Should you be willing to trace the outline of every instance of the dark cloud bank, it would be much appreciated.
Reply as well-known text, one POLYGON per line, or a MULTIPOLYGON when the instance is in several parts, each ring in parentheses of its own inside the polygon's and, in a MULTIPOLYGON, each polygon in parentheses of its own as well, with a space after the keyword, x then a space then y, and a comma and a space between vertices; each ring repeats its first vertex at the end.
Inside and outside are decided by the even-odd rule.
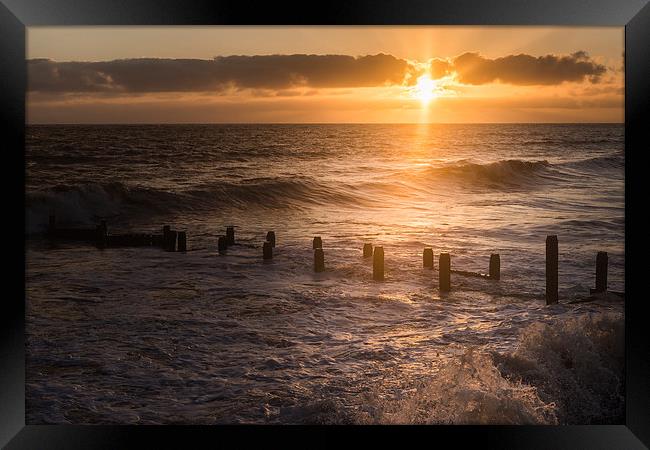
POLYGON ((552 85, 559 84, 565 81, 576 82, 586 79, 594 83, 600 81, 600 77, 606 72, 606 66, 595 63, 585 52, 580 51, 567 56, 558 56, 550 55, 535 57, 526 54, 512 55, 491 60, 482 57, 476 53, 466 53, 453 60, 454 69, 458 74, 458 79, 461 83, 477 85, 498 81, 505 83, 520 85, 552 85))
MULTIPOLYGON (((92 62, 58 62, 46 59, 28 59, 28 83, 30 91, 52 93, 101 93, 208 92, 221 92, 231 89, 263 89, 278 90, 306 86, 314 88, 336 88, 412 84, 421 71, 408 61, 389 55, 380 54, 358 57, 339 55, 280 55, 216 57, 212 60, 188 59, 161 59, 147 58, 92 62)), ((605 66, 596 63, 583 51, 567 56, 550 55, 538 57, 522 54, 488 60, 476 53, 466 53, 450 60, 436 59, 431 61, 431 77, 438 78, 456 72, 458 80, 465 84, 481 84, 498 82, 521 85, 546 85, 559 84, 565 81, 583 81, 598 82, 606 70, 605 66)))

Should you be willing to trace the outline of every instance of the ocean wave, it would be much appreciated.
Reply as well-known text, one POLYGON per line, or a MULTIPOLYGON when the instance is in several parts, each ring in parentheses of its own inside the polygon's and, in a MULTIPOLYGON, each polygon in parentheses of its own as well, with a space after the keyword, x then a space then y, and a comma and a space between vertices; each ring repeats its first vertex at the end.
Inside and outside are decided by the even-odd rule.
POLYGON ((229 206, 244 207, 252 205, 274 208, 280 208, 288 206, 297 207, 327 204, 356 204, 360 201, 354 194, 351 187, 342 183, 334 184, 327 184, 310 177, 295 177, 291 178, 257 178, 235 183, 221 181, 204 185, 196 189, 184 193, 194 198, 207 199, 217 199, 229 206))
POLYGON ((144 207, 150 212, 162 211, 162 206, 168 201, 174 199, 174 195, 163 191, 139 187, 131 187, 119 182, 110 183, 89 183, 70 186, 60 185, 48 190, 29 192, 26 197, 26 211, 27 233, 31 234, 45 231, 49 214, 56 214, 57 223, 66 225, 79 224, 87 225, 96 223, 100 218, 108 218, 117 216, 124 213, 129 209, 144 207))
POLYGON ((46 190, 27 193, 26 206, 27 234, 45 232, 49 214, 56 214, 57 223, 71 225, 86 225, 95 224, 100 218, 129 217, 140 215, 152 216, 177 212, 202 211, 210 208, 233 207, 241 208, 253 206, 264 208, 299 208, 322 204, 359 204, 361 200, 354 195, 348 186, 330 186, 309 178, 273 179, 264 179, 260 178, 237 182, 216 182, 203 185, 191 190, 175 192, 147 187, 133 186, 118 182, 106 183, 90 183, 68 186, 59 186, 46 190))
POLYGON ((449 178, 467 183, 472 186, 479 185, 483 187, 499 188, 530 187, 546 181, 553 176, 551 164, 545 160, 538 160, 532 161, 513 159, 508 159, 485 164, 481 164, 462 161, 448 166, 432 168, 427 176, 434 175, 436 179, 449 178))
POLYGON ((561 320, 553 324, 534 324, 523 330, 517 350, 510 354, 486 354, 471 348, 460 357, 445 364, 434 379, 425 383, 413 396, 383 409, 377 418, 380 422, 397 423, 510 424, 568 424, 617 423, 622 421, 624 402, 622 386, 624 357, 624 322, 621 314, 607 313, 561 320))
POLYGON ((439 167, 431 167, 420 172, 402 171, 361 182, 322 179, 316 176, 255 178, 240 180, 222 180, 194 185, 191 189, 182 188, 174 190, 119 182, 60 185, 50 189, 27 192, 27 234, 45 231, 48 215, 54 213, 58 223, 90 225, 97 223, 97 219, 142 216, 149 217, 172 213, 200 212, 217 208, 234 208, 301 209, 315 206, 332 205, 350 207, 385 205, 398 201, 402 203, 435 195, 440 184, 448 183, 465 189, 490 189, 499 191, 514 191, 540 188, 549 184, 565 182, 578 165, 602 171, 602 166, 620 164, 619 157, 607 156, 554 166, 545 160, 527 160, 511 159, 482 164, 463 160, 439 167))
POLYGON ((556 416, 561 424, 581 424, 622 423, 624 411, 623 371, 624 367, 624 322, 622 314, 612 313, 591 314, 561 321, 552 325, 534 324, 523 332, 520 344, 515 352, 494 357, 499 369, 506 378, 536 387, 539 397, 546 402, 553 402, 556 416))
POLYGON ((622 137, 618 136, 614 136, 610 137, 589 139, 587 138, 556 138, 552 137, 522 141, 522 145, 545 145, 564 146, 566 145, 571 146, 576 145, 580 146, 589 145, 613 143, 617 144, 622 142, 622 137))
POLYGON ((603 169, 621 169, 624 167, 625 159, 623 153, 618 155, 607 155, 588 158, 561 164, 561 166, 576 169, 582 169, 599 171, 600 174, 603 169))
POLYGON ((518 347, 511 353, 505 354, 484 352, 481 348, 464 348, 459 355, 442 364, 437 372, 416 383, 406 394, 387 396, 379 387, 363 396, 363 404, 353 412, 330 399, 316 400, 311 404, 280 410, 280 419, 291 423, 422 424, 481 424, 504 425, 541 424, 583 424, 622 423, 624 408, 623 375, 624 359, 624 323, 622 314, 606 312, 588 314, 547 324, 533 324, 522 331, 518 347))

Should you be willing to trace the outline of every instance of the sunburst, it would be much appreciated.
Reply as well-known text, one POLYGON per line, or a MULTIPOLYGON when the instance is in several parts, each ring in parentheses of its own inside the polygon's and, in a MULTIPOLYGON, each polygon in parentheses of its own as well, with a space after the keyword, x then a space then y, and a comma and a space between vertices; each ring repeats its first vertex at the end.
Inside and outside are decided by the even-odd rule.
POLYGON ((416 85, 412 88, 411 95, 415 98, 420 100, 424 106, 428 105, 430 102, 438 96, 437 93, 438 87, 436 82, 429 77, 430 76, 426 74, 418 77, 416 85))

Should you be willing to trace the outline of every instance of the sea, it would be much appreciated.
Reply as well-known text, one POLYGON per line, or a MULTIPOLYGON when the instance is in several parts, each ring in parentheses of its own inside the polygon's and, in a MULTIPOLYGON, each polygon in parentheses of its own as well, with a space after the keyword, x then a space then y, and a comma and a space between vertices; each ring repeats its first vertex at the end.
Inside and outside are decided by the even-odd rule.
POLYGON ((28 125, 26 131, 26 283, 26 420, 28 424, 589 424, 624 423, 624 128, 622 124, 168 124, 162 125, 28 125), (106 219, 109 233, 160 233, 164 225, 187 233, 187 252, 168 252, 156 247, 99 248, 89 243, 47 239, 45 232, 52 213, 61 227, 93 227, 106 219), (500 281, 452 273, 450 292, 440 292, 438 285, 439 254, 450 253, 452 269, 487 273, 490 254, 500 254, 500 281), (557 234, 559 251, 559 304, 545 305, 545 239, 557 234), (594 296, 596 253, 608 252, 608 295, 594 296), (373 281, 372 258, 363 258, 364 243, 384 247, 385 281, 373 281), (326 271, 315 273, 312 239, 322 237, 326 271), (216 242, 229 225, 235 227, 236 244, 220 255, 216 242), (261 258, 267 231, 275 231, 276 243, 271 261, 261 258), (423 248, 434 250, 435 270, 423 267, 423 248))

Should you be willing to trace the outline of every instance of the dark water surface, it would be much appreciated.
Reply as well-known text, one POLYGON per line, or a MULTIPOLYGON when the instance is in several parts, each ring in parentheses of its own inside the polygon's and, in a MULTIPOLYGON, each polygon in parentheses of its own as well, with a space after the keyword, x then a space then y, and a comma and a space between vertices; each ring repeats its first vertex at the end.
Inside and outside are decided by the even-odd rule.
POLYGON ((569 304, 593 288, 596 251, 609 253, 609 288, 624 291, 624 166, 623 125, 248 125, 30 126, 27 130, 27 423, 391 423, 612 423, 622 418, 623 304, 610 298, 593 303, 569 304), (110 231, 158 232, 164 223, 188 232, 189 250, 185 255, 153 249, 100 249, 75 243, 49 243, 40 237, 53 211, 59 223, 81 227, 107 218, 110 231), (422 268, 422 249, 426 246, 451 255, 453 268, 486 272, 490 253, 501 254, 501 282, 452 275, 452 293, 439 294, 436 273, 422 268), (545 235, 558 234, 560 254, 560 305, 546 307, 544 300, 545 235), (364 241, 385 247, 386 282, 372 282, 372 264, 360 256, 364 241), (228 224, 237 225, 238 245, 219 257, 215 242, 228 224), (312 237, 322 235, 327 272, 313 274, 312 237), (273 262, 263 263, 260 248, 268 230, 276 230, 277 242, 273 262))

